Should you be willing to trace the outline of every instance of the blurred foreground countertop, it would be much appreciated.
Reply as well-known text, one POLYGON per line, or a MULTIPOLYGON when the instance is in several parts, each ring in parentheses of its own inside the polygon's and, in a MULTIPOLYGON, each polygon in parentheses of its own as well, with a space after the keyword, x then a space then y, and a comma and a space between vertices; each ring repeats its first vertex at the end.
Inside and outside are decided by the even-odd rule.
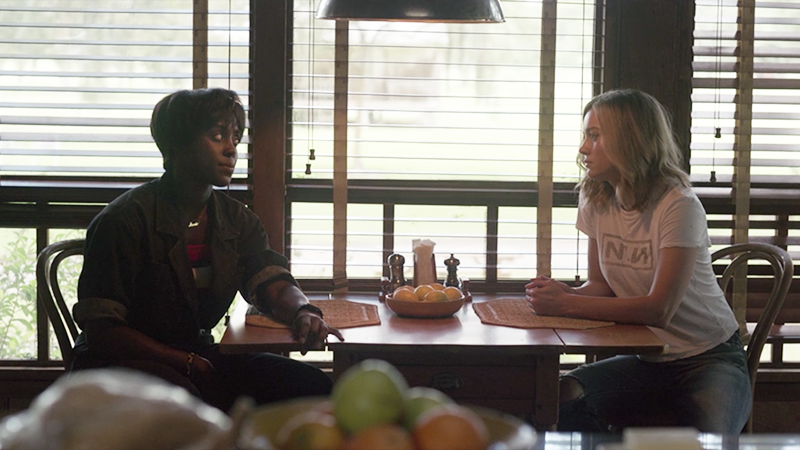
MULTIPOLYGON (((800 450, 800 434, 744 434, 737 436, 726 436, 714 434, 698 433, 698 439, 704 450, 800 450)), ((630 449, 624 445, 622 436, 613 434, 597 434, 554 432, 547 432, 538 434, 537 444, 531 450, 646 450, 642 447, 630 449)), ((659 450, 667 448, 663 444, 658 445, 659 450)))

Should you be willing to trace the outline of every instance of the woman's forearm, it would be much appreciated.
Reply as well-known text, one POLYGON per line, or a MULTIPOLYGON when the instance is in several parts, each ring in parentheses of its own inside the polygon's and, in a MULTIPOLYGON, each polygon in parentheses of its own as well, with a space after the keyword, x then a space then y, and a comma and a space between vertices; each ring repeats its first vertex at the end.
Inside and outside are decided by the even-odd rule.
POLYGON ((580 286, 572 288, 572 292, 570 293, 580 296, 603 297, 614 297, 615 295, 613 291, 605 282, 593 282, 592 280, 588 280, 580 286))

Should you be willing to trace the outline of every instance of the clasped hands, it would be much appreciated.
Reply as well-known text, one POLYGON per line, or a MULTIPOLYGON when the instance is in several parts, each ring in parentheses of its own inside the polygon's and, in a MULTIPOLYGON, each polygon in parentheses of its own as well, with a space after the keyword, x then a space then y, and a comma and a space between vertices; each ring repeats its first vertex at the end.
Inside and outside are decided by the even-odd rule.
POLYGON ((542 315, 554 315, 552 316, 564 315, 563 309, 564 305, 562 301, 565 294, 574 294, 574 289, 566 284, 543 275, 533 279, 525 285, 525 289, 526 299, 536 313, 542 315))

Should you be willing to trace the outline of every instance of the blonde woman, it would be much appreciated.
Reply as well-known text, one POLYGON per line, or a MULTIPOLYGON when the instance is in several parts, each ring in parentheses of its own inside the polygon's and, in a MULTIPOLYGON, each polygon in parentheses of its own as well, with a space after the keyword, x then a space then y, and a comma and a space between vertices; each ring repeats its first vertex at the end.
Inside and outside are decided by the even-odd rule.
POLYGON ((740 433, 750 414, 751 402, 749 378, 738 326, 712 271, 705 209, 690 188, 688 176, 681 166, 681 154, 673 136, 668 114, 660 103, 651 96, 636 90, 615 90, 595 97, 584 108, 584 139, 579 150, 579 163, 586 173, 579 184, 580 196, 577 228, 588 236, 588 281, 575 288, 546 277, 535 278, 526 287, 526 297, 537 313, 646 325, 669 344, 667 353, 659 355, 619 356, 579 367, 561 378, 559 429, 573 431, 606 431, 643 423, 653 424, 646 416, 661 417, 668 412, 684 426, 691 426, 705 432, 740 433))

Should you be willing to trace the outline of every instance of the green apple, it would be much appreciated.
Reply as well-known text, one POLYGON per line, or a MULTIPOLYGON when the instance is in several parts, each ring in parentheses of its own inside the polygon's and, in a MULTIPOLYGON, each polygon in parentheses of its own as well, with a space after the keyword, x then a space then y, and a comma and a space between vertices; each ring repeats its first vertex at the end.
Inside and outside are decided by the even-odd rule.
POLYGON ((403 414, 405 395, 408 385, 401 373, 392 365, 386 361, 374 359, 368 359, 357 364, 345 371, 335 383, 331 395, 334 408, 334 414, 340 426, 350 435, 374 425, 399 422, 403 414))
POLYGON ((407 390, 404 406, 403 424, 407 430, 413 430, 415 423, 420 416, 426 412, 436 407, 454 404, 454 401, 448 396, 439 390, 429 387, 419 386, 410 388, 407 390))

